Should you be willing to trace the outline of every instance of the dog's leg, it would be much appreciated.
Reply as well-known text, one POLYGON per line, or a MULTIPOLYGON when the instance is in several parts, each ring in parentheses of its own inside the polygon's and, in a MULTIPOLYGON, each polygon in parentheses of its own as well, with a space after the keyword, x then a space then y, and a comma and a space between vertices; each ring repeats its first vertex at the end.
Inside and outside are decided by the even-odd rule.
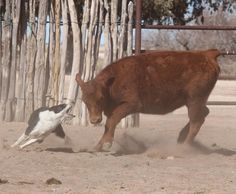
POLYGON ((21 149, 36 142, 39 140, 37 139, 31 139, 24 144, 20 146, 21 149))
POLYGON ((14 147, 29 139, 29 136, 25 135, 25 133, 23 133, 14 144, 11 145, 11 147, 14 147))

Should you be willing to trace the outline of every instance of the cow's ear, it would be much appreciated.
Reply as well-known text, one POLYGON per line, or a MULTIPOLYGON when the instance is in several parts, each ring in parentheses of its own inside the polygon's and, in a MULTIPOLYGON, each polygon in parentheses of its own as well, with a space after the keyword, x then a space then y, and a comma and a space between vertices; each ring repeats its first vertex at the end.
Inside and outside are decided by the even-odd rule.
POLYGON ((76 77, 75 79, 81 88, 83 87, 85 83, 81 78, 80 74, 78 73, 77 72, 76 77))
POLYGON ((115 77, 110 77, 105 81, 105 85, 108 87, 110 87, 113 83, 115 79, 115 77))

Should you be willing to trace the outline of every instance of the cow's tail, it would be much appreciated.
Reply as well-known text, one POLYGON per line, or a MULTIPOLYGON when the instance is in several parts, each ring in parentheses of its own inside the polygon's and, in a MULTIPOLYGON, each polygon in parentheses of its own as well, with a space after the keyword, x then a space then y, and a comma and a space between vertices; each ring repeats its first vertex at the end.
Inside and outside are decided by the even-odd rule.
POLYGON ((212 49, 207 51, 207 55, 210 61, 212 61, 212 63, 210 63, 214 66, 212 66, 215 70, 216 76, 218 79, 220 71, 220 67, 217 61, 217 57, 221 55, 220 51, 216 49, 212 49))
POLYGON ((207 51, 207 54, 210 58, 215 59, 219 56, 221 55, 220 51, 216 49, 211 49, 207 51))

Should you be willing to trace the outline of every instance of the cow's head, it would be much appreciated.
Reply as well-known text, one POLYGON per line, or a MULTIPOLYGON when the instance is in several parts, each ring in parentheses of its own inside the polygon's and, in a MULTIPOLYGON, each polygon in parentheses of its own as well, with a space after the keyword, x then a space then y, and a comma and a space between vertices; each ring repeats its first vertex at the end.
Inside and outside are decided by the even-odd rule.
POLYGON ((93 124, 97 124, 101 122, 102 120, 102 113, 106 104, 105 104, 107 101, 106 84, 94 79, 87 82, 84 82, 79 74, 76 75, 76 80, 80 87, 81 87, 82 93, 82 100, 86 105, 89 112, 90 122, 93 124))

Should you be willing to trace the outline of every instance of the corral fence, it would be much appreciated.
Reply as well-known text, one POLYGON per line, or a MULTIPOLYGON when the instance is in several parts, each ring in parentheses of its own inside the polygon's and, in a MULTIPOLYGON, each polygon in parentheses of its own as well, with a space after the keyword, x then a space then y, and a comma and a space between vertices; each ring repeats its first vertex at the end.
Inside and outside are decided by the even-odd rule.
MULTIPOLYGON (((193 26, 169 25, 156 25, 142 24, 141 14, 142 12, 142 0, 136 0, 136 11, 135 22, 136 20, 135 29, 135 53, 137 54, 143 52, 151 52, 154 50, 141 50, 142 44, 141 46, 142 29, 152 29, 163 30, 161 29, 168 30, 209 30, 228 31, 236 31, 236 26, 213 26, 205 25, 193 26)), ((236 105, 236 101, 210 101, 209 100, 208 105, 236 105)), ((225 51, 220 53, 222 54, 220 55, 236 55, 236 52, 234 51, 225 51)))
MULTIPOLYGON (((133 24, 134 1, 128 0, 114 0, 110 1, 106 0, 86 0, 82 1, 64 0, 6 0, 8 1, 0 0, 0 100, 0 121, 26 121, 34 110, 42 106, 49 106, 65 102, 75 102, 74 113, 79 116, 72 120, 82 125, 87 125, 87 114, 85 106, 80 99, 81 94, 75 80, 75 76, 77 72, 81 73, 84 80, 88 80, 94 77, 97 71, 113 61, 125 56, 131 55, 133 48, 133 24), (77 5, 83 1, 83 9, 78 11, 77 5), (103 52, 103 56, 99 57, 101 49, 103 52), (72 67, 70 72, 67 71, 68 66, 72 67), (102 40, 104 46, 101 48, 102 40)), ((209 30, 209 26, 199 26, 195 27, 183 26, 159 26, 141 25, 141 0, 136 0, 136 9, 135 54, 141 53, 141 28, 152 29, 168 29, 172 28, 183 30, 189 28, 196 28, 200 29, 205 28, 209 30)), ((139 115, 132 115, 122 121, 122 126, 138 126, 139 122, 139 115)), ((234 26, 224 30, 236 30, 234 26)), ((222 30, 221 27, 217 26, 214 30, 222 30)))
MULTIPOLYGON (((80 99, 81 92, 77 85, 75 78, 76 73, 80 72, 85 81, 93 78, 97 71, 113 61, 125 56, 132 54, 133 22, 133 14, 134 6, 133 1, 127 0, 91 0, 39 0, 0 0, 0 94, 0 121, 27 121, 31 113, 36 109, 43 106, 50 106, 66 102, 75 102, 74 113, 77 117, 73 119, 73 122, 83 125, 87 125, 87 114, 85 106, 80 99), (103 57, 98 56, 103 49, 103 57), (71 70, 67 71, 68 65, 71 70)), ((123 124, 127 126, 127 118, 123 124)))

